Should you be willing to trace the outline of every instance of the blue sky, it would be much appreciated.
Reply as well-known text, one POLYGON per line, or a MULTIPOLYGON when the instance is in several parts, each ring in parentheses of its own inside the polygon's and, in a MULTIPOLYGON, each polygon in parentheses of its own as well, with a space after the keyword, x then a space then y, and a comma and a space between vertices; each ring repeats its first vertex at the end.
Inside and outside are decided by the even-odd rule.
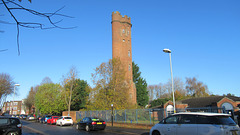
MULTIPOLYGON (((109 0, 60 0, 42 0, 40 1, 34 0, 31 4, 26 0, 21 3, 27 7, 43 12, 53 12, 65 5, 66 7, 59 12, 76 18, 65 18, 59 25, 65 27, 77 26, 77 28, 68 30, 58 29, 42 30, 21 28, 20 33, 20 45, 21 55, 18 57, 16 39, 16 25, 10 25, 0 24, 0 29, 6 31, 0 34, 0 49, 8 49, 8 51, 0 52, 0 71, 12 75, 15 81, 21 85, 15 98, 19 100, 25 98, 31 87, 41 83, 42 79, 47 76, 51 78, 54 83, 60 83, 62 76, 68 72, 71 66, 75 66, 79 73, 79 78, 85 80, 92 86, 91 74, 98 65, 111 59, 112 55, 111 15, 113 11, 118 11, 123 15, 131 16, 132 26, 132 49, 133 61, 138 64, 142 73, 142 77, 146 79, 148 85, 166 83, 170 78, 169 56, 161 51, 165 48, 172 49, 173 76, 182 78, 184 82, 186 77, 196 77, 201 81, 208 86, 210 92, 220 95, 230 93, 240 96, 239 78, 240 56, 239 50, 240 48, 240 20, 239 16, 240 10, 239 6, 240 0, 232 0, 228 1, 222 0, 170 0, 166 1, 162 0, 123 0, 119 1, 109 0)), ((13 22, 9 15, 3 7, 0 7, 1 19, 13 22)), ((38 19, 17 11, 18 18, 28 21, 38 19)), ((41 18, 40 21, 47 22, 41 18)), ((7 99, 11 100, 12 96, 7 99)))

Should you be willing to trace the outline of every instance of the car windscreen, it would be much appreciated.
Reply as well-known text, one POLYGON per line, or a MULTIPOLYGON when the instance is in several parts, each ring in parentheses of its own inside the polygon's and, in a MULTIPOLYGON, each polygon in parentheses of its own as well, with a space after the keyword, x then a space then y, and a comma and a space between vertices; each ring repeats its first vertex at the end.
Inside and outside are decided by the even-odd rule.
POLYGON ((10 119, 11 124, 18 125, 16 124, 20 124, 20 123, 19 119, 10 119))
POLYGON ((201 124, 209 124, 224 125, 236 125, 236 123, 228 116, 198 116, 197 120, 198 122, 196 123, 201 124))
POLYGON ((94 121, 104 121, 102 119, 96 118, 91 118, 93 122, 94 121))
POLYGON ((70 117, 64 117, 64 119, 73 119, 70 117))
POLYGON ((4 125, 8 124, 8 119, 0 119, 0 125, 4 125))
POLYGON ((54 119, 58 119, 60 117, 54 116, 56 117, 51 117, 54 119))

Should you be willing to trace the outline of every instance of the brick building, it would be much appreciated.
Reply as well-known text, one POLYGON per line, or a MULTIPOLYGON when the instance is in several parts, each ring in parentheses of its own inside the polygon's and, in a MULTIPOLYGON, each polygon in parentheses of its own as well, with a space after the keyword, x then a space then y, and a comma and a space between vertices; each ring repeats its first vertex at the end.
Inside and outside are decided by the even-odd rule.
MULTIPOLYGON (((210 112, 227 113, 231 113, 240 114, 239 110, 240 104, 240 97, 232 96, 209 96, 211 97, 207 97, 191 98, 179 101, 176 102, 176 111, 179 112, 187 111, 196 112, 200 112, 198 111, 205 112, 210 112)), ((156 109, 162 109, 160 110, 164 112, 159 113, 159 111, 155 111, 153 115, 157 116, 160 114, 164 116, 165 117, 173 113, 173 103, 172 101, 168 101, 168 102, 161 106, 157 106, 152 109, 158 110, 156 109)))
POLYGON ((132 25, 131 22, 131 18, 125 15, 123 16, 117 11, 112 13, 112 56, 113 60, 115 58, 120 59, 122 65, 124 70, 126 73, 125 77, 126 81, 130 86, 129 94, 131 102, 135 104, 137 103, 136 96, 136 88, 134 82, 133 84, 132 69, 132 53, 131 34, 131 29, 132 25))
POLYGON ((22 114, 23 113, 22 110, 22 101, 13 101, 15 102, 11 101, 9 102, 4 102, 1 112, 2 110, 2 113, 6 113, 11 115, 14 114, 14 115, 18 114, 22 114))

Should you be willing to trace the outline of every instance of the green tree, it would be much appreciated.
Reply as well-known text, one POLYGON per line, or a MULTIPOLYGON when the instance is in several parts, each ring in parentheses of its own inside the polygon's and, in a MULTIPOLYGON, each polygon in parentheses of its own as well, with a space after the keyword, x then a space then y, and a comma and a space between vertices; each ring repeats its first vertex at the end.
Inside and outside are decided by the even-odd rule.
POLYGON ((154 100, 150 103, 151 105, 151 107, 160 106, 162 106, 171 99, 168 98, 159 98, 154 100))
POLYGON ((81 109, 86 109, 86 106, 89 94, 90 86, 86 83, 88 82, 83 80, 77 79, 76 79, 73 90, 72 99, 71 108, 72 110, 79 111, 81 109))
POLYGON ((138 65, 133 62, 132 63, 133 78, 133 82, 135 83, 137 94, 137 103, 139 106, 143 106, 143 107, 147 105, 149 101, 148 91, 147 88, 147 84, 146 80, 141 77, 141 71, 140 73, 138 65))
POLYGON ((49 84, 44 84, 40 86, 39 87, 37 92, 35 96, 35 105, 37 109, 38 109, 41 114, 58 114, 62 112, 62 111, 67 109, 66 104, 64 101, 64 97, 62 92, 62 88, 60 84, 57 84, 51 83, 49 84))

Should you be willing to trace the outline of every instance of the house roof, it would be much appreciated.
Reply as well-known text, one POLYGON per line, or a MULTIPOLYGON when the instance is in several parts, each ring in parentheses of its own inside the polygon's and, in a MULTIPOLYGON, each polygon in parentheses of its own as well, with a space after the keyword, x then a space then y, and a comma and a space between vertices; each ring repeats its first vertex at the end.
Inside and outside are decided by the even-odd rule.
POLYGON ((217 101, 218 102, 224 98, 225 97, 226 97, 236 102, 236 101, 240 101, 240 97, 232 96, 212 96, 208 97, 204 97, 194 98, 186 99, 179 102, 183 104, 188 104, 189 109, 190 108, 205 107, 215 106, 217 105, 217 101))

